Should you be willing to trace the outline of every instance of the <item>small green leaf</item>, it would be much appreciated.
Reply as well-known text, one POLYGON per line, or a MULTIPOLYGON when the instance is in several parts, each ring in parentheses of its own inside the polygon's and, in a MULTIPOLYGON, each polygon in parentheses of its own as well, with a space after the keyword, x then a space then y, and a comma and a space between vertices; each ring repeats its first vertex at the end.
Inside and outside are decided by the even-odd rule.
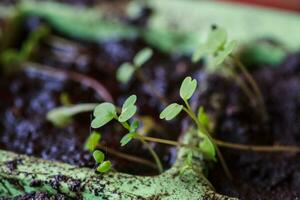
POLYGON ((93 153, 93 157, 97 164, 98 163, 99 164, 103 162, 105 157, 104 153, 103 152, 99 150, 95 150, 93 153))
POLYGON ((49 121, 55 125, 55 126, 59 127, 63 127, 70 123, 72 120, 72 115, 69 111, 69 108, 63 107, 58 107, 60 108, 55 108, 48 112, 46 117, 48 121, 49 121))
POLYGON ((192 77, 186 77, 183 81, 180 88, 180 95, 183 100, 187 100, 191 98, 191 97, 194 93, 197 86, 197 82, 196 80, 191 78, 192 77))
POLYGON ((136 95, 132 95, 128 97, 125 101, 122 107, 122 109, 121 113, 119 117, 119 122, 124 122, 130 119, 136 112, 137 108, 134 104, 135 104, 137 99, 136 95))
POLYGON ((238 45, 236 40, 232 40, 234 41, 231 41, 225 45, 224 51, 225 51, 228 56, 230 54, 236 49, 237 45, 238 45))
POLYGON ((163 119, 170 120, 177 116, 181 111, 183 107, 183 106, 176 103, 173 103, 168 106, 161 112, 159 117, 161 118, 159 119, 163 119))
POLYGON ((137 96, 136 95, 132 95, 128 97, 123 104, 122 109, 122 110, 126 108, 135 104, 137 99, 137 96))
POLYGON ((93 152, 97 146, 101 139, 101 134, 99 132, 93 131, 87 139, 85 143, 85 149, 90 150, 88 151, 93 152))
POLYGON ((110 103, 107 102, 99 104, 94 110, 94 112, 95 120, 94 118, 91 124, 92 128, 99 128, 111 121, 116 115, 116 109, 114 105, 110 103))
POLYGON ((206 56, 212 56, 218 52, 218 51, 222 50, 227 40, 227 34, 224 28, 216 28, 210 32, 207 39, 205 43, 198 47, 198 48, 194 53, 192 56, 192 60, 194 63, 199 61, 202 58, 206 56))
POLYGON ((103 126, 109 122, 114 118, 113 115, 108 114, 110 115, 102 115, 93 119, 91 125, 92 128, 99 128, 103 126))
POLYGON ((111 103, 107 102, 105 102, 100 104, 94 109, 94 113, 93 113, 95 117, 99 116, 108 115, 108 114, 112 115, 116 115, 116 110, 115 106, 111 103))
POLYGON ((218 52, 216 56, 212 58, 211 65, 215 66, 219 65, 224 62, 225 59, 233 52, 237 45, 237 42, 235 41, 231 41, 231 42, 227 44, 224 48, 224 50, 218 52))
POLYGON ((130 132, 135 132, 136 130, 139 126, 139 121, 135 120, 130 124, 130 132))
POLYGON ((222 48, 225 44, 227 40, 227 31, 226 33, 225 29, 219 27, 217 28, 212 30, 208 36, 207 40, 205 44, 205 48, 207 49, 208 54, 213 54, 215 53, 222 48))
POLYGON ((137 133, 129 133, 124 136, 122 138, 120 142, 122 147, 123 146, 124 146, 128 144, 132 139, 136 137, 137 133))
POLYGON ((150 59, 153 54, 153 53, 152 49, 149 48, 145 48, 143 49, 136 54, 133 60, 133 62, 136 67, 140 67, 146 62, 150 59))
POLYGON ((72 121, 72 117, 77 114, 85 112, 89 112, 95 108, 97 106, 94 104, 79 104, 75 105, 65 106, 55 108, 53 109, 48 112, 46 118, 56 126, 61 127, 63 127, 67 125, 72 121))
POLYGON ((207 128, 208 126, 209 128, 209 118, 205 112, 203 106, 201 106, 198 111, 198 120, 200 123, 201 124, 207 128))
POLYGON ((105 161, 103 162, 97 167, 97 171, 103 173, 107 172, 111 167, 111 162, 109 161, 105 161))
POLYGON ((122 109, 122 111, 118 119, 118 121, 122 123, 123 122, 125 122, 131 118, 136 113, 137 109, 138 108, 134 105, 131 105, 129 106, 124 109, 122 109))
POLYGON ((203 153, 206 157, 212 160, 216 161, 216 153, 215 148, 212 142, 207 135, 202 133, 202 132, 198 131, 199 135, 202 139, 202 140, 199 144, 199 148, 203 153))
POLYGON ((122 83, 124 84, 129 82, 129 81, 133 75, 133 74, 135 71, 135 69, 133 65, 129 63, 123 63, 118 69, 116 75, 117 80, 122 83))

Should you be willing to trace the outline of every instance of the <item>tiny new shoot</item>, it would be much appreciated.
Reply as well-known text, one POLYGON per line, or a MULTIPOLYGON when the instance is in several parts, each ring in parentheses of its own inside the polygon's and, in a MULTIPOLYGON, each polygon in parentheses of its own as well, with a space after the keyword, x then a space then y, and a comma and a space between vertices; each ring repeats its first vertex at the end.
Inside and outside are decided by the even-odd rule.
POLYGON ((218 148, 210 134, 208 129, 210 121, 208 117, 205 113, 203 107, 199 107, 197 116, 191 107, 188 101, 194 93, 197 87, 197 81, 190 77, 186 77, 181 85, 179 94, 182 99, 184 103, 183 105, 177 103, 173 103, 169 105, 161 112, 160 117, 161 119, 170 120, 174 118, 182 111, 186 112, 195 124, 197 128, 197 132, 198 136, 202 139, 199 143, 198 146, 199 149, 207 159, 211 160, 216 161, 216 154, 220 160, 225 172, 230 179, 231 175, 221 153, 218 148))
POLYGON ((141 68, 152 56, 153 54, 153 50, 147 47, 138 52, 134 57, 132 63, 130 62, 126 62, 121 65, 118 69, 116 75, 117 80, 121 83, 125 84, 129 82, 134 74, 137 77, 139 81, 143 82, 146 86, 148 86, 151 91, 163 104, 167 104, 167 100, 158 90, 152 83, 144 74, 141 68))
POLYGON ((71 121, 72 123, 73 116, 77 115, 77 114, 85 112, 89 112, 93 110, 98 104, 88 103, 84 103, 86 104, 71 105, 59 107, 53 109, 48 112, 46 116, 47 120, 54 124, 55 126, 60 127, 64 127, 70 123, 71 121))
POLYGON ((96 148, 101 139, 102 136, 101 135, 99 132, 93 131, 90 135, 86 141, 85 145, 85 149, 93 153, 93 157, 97 165, 96 171, 103 173, 107 172, 111 167, 111 162, 108 160, 105 161, 105 155, 102 151, 98 150, 96 150, 96 148))
POLYGON ((97 106, 94 110, 94 119, 92 120, 91 127, 95 129, 99 128, 105 125, 114 119, 120 123, 128 132, 128 133, 124 135, 120 142, 121 146, 125 146, 133 139, 137 139, 141 141, 147 148, 152 156, 155 162, 160 173, 164 170, 163 169, 160 159, 151 146, 144 138, 144 136, 140 135, 137 130, 139 126, 138 121, 134 120, 132 122, 128 121, 136 114, 137 108, 135 104, 137 100, 136 95, 132 95, 126 99, 122 106, 121 112, 117 112, 116 106, 111 103, 107 102, 102 103, 97 106))
POLYGON ((219 27, 213 26, 211 31, 207 38, 206 42, 197 48, 192 57, 192 62, 198 62, 202 58, 206 58, 207 62, 206 71, 210 73, 219 73, 230 76, 233 78, 252 102, 253 106, 258 105, 263 118, 266 119, 267 113, 265 108, 263 96, 256 82, 247 69, 240 61, 239 58, 234 55, 234 51, 237 47, 237 43, 235 40, 229 41, 228 40, 227 32, 223 29, 219 27), (245 78, 245 82, 238 74, 237 74, 239 70, 245 78))
POLYGON ((132 63, 128 62, 122 64, 118 69, 116 76, 117 76, 117 80, 124 84, 129 82, 135 72, 138 70, 152 57, 153 53, 152 49, 148 48, 144 48, 136 54, 134 58, 132 63))

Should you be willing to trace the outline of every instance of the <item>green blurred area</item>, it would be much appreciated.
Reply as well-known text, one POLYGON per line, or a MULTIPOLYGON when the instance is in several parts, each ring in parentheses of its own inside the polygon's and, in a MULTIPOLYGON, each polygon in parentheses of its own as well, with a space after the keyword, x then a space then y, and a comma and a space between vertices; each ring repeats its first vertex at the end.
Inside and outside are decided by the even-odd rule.
POLYGON ((241 48, 250 44, 251 48, 247 47, 251 51, 251 55, 247 60, 257 59, 268 64, 276 64, 285 56, 287 52, 298 50, 300 46, 300 15, 286 12, 219 2, 214 1, 194 0, 159 0, 143 1, 137 0, 131 2, 128 6, 128 18, 133 18, 139 15, 145 5, 153 9, 154 11, 149 20, 147 26, 143 28, 125 24, 117 18, 107 18, 101 8, 80 8, 58 3, 47 1, 21 1, 15 10, 11 6, 8 10, 1 6, 0 11, 5 10, 0 17, 8 16, 12 13, 23 16, 39 16, 46 20, 53 28, 68 36, 83 40, 99 42, 114 39, 130 39, 138 37, 143 38, 150 45, 168 53, 177 53, 190 55, 202 42, 205 38, 212 24, 220 26, 226 29, 229 34, 229 38, 231 38, 239 41, 241 48), (275 40, 277 45, 255 42, 261 39, 275 40), (260 44, 257 46, 252 44, 260 44))

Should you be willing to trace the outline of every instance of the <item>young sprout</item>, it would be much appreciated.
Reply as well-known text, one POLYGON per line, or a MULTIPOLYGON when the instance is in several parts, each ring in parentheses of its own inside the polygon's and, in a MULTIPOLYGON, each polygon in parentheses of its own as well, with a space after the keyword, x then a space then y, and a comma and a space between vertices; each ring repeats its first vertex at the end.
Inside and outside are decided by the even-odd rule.
POLYGON ((96 150, 96 148, 98 145, 101 139, 101 135, 99 132, 93 131, 87 139, 85 143, 85 148, 93 154, 93 157, 97 165, 96 171, 103 173, 108 171, 109 170, 111 166, 111 162, 107 160, 106 162, 105 159, 105 155, 102 151, 98 150, 96 150))
POLYGON ((92 104, 88 103, 86 104, 82 104, 66 106, 55 108, 49 111, 46 116, 47 120, 54 124, 55 126, 59 127, 63 127, 67 125, 71 122, 74 115, 84 112, 88 112, 93 110, 97 105, 98 104, 92 104))
POLYGON ((143 49, 137 53, 133 59, 133 63, 128 63, 130 62, 124 63, 118 68, 117 73, 117 80, 121 82, 122 83, 126 83, 130 80, 132 76, 135 72, 136 71, 152 57, 153 53, 152 49, 148 48, 145 48, 143 49))
POLYGON ((203 45, 199 46, 197 50, 194 53, 192 57, 192 61, 197 63, 200 59, 204 57, 208 59, 208 64, 205 69, 209 72, 217 72, 224 69, 219 65, 234 51, 237 46, 237 42, 233 40, 228 42, 228 38, 227 33, 224 28, 217 27, 213 27, 213 28, 208 36, 206 41, 203 45))
POLYGON ((237 83, 245 93, 252 102, 254 106, 258 104, 260 107, 259 111, 261 112, 263 119, 267 119, 267 113, 265 108, 264 101, 262 94, 256 82, 247 69, 233 53, 237 46, 237 42, 233 40, 228 42, 227 32, 223 29, 219 27, 214 26, 209 35, 206 42, 197 49, 194 53, 192 57, 192 62, 198 62, 200 59, 205 57, 208 61, 205 70, 211 73, 222 73, 231 76, 235 79, 237 83), (239 70, 245 77, 245 82, 238 74, 237 74, 239 70))
POLYGON ((93 153, 93 157, 96 162, 98 166, 97 167, 97 171, 101 173, 104 173, 108 171, 111 167, 111 162, 107 160, 108 161, 104 161, 105 157, 104 153, 103 152, 99 150, 95 150, 93 153))
POLYGON ((85 143, 85 149, 92 153, 96 148, 100 141, 102 136, 101 135, 99 132, 93 131, 87 139, 85 143))
POLYGON ((125 146, 133 139, 138 139, 146 146, 153 157, 157 165, 159 171, 162 172, 163 168, 158 156, 150 145, 146 141, 142 135, 138 134, 137 130, 139 125, 138 121, 134 120, 131 124, 129 121, 135 114, 137 110, 137 108, 135 104, 137 99, 136 95, 132 95, 126 99, 122 106, 120 114, 117 111, 116 106, 111 103, 106 102, 98 105, 94 110, 94 118, 91 123, 91 127, 96 129, 101 127, 105 125, 114 119, 118 121, 128 132, 128 133, 123 136, 120 142, 121 146, 125 146))
POLYGON ((133 59, 133 63, 127 62, 122 64, 118 69, 116 75, 117 80, 122 83, 125 84, 129 82, 133 75, 136 75, 139 81, 143 82, 144 84, 148 86, 151 91, 163 104, 167 104, 167 100, 166 99, 157 89, 147 77, 145 76, 140 68, 151 58, 153 54, 153 50, 147 47, 137 53, 133 59))
POLYGON ((230 177, 231 177, 230 173, 225 162, 224 162, 223 158, 221 154, 218 150, 218 147, 214 143, 214 141, 210 134, 208 129, 210 121, 208 117, 205 113, 203 107, 198 108, 198 115, 195 114, 190 105, 188 101, 194 93, 197 87, 197 81, 190 77, 186 77, 183 81, 181 85, 179 94, 183 101, 184 101, 184 105, 176 104, 178 103, 173 103, 168 106, 161 112, 160 117, 162 119, 170 120, 176 117, 182 110, 185 111, 194 122, 197 127, 197 131, 198 135, 202 140, 198 143, 198 148, 203 154, 207 159, 211 160, 216 161, 216 155, 218 155, 226 173, 230 177))

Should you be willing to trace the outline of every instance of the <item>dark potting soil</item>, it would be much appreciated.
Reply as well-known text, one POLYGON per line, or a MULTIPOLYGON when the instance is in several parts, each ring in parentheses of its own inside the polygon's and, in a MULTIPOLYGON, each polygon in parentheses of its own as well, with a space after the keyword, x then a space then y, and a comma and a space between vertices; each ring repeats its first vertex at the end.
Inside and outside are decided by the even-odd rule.
MULTIPOLYGON (((40 157, 44 159, 60 161, 79 166, 95 167, 90 152, 84 150, 84 143, 90 132, 91 113, 80 114, 76 116, 71 124, 64 128, 57 128, 45 119, 46 113, 55 107, 62 106, 61 96, 67 94, 72 104, 85 103, 100 103, 104 100, 93 90, 79 83, 54 76, 27 68, 8 76, 0 75, 0 115, 1 119, 0 126, 0 149, 10 150, 19 153, 40 157)), ((140 39, 121 41, 110 41, 99 44, 92 44, 62 39, 61 37, 52 35, 42 41, 31 61, 42 65, 46 65, 54 69, 61 69, 80 73, 88 76, 102 83, 111 94, 116 104, 120 106, 129 95, 135 94, 139 97, 137 102, 139 115, 150 118, 157 128, 151 132, 152 136, 176 140, 181 132, 181 125, 176 121, 169 123, 161 121, 158 116, 164 106, 153 94, 147 85, 135 78, 125 85, 118 83, 115 77, 116 70, 121 63, 132 60, 135 54, 147 45, 140 39)), ((155 49, 154 56, 142 69, 149 79, 161 94, 167 96, 170 102, 179 101, 178 89, 183 78, 191 73, 196 73, 199 69, 199 65, 192 65, 188 59, 183 57, 166 55, 155 49)), ((113 123, 98 130, 102 133, 102 145, 133 155, 152 161, 152 157, 140 142, 134 141, 126 147, 120 148, 120 139, 126 132, 117 123, 113 123)), ((113 162, 114 167, 119 171, 135 174, 152 175, 157 173, 155 169, 113 156, 107 153, 108 158, 113 162)), ((175 159, 176 153, 175 148, 164 145, 151 144, 161 159, 165 168, 169 168, 175 159)), ((22 34, 23 38, 41 22, 38 18, 30 18, 24 25, 22 34)))
MULTIPOLYGON (((216 125, 217 129, 215 133, 217 138, 231 142, 256 145, 295 145, 300 146, 300 54, 290 55, 277 69, 265 68, 254 72, 254 76, 262 90, 269 118, 265 124, 260 118, 256 108, 249 105, 249 101, 236 85, 231 82, 215 77, 211 78, 204 103, 211 104, 213 96, 209 94, 213 94, 219 97, 218 106, 222 107, 222 112, 218 113, 218 121, 216 125)), ((209 179, 215 187, 217 192, 228 195, 251 200, 255 199, 272 200, 282 199, 286 200, 299 199, 300 195, 299 184, 300 186, 300 158, 299 154, 293 153, 261 153, 221 148, 222 151, 233 177, 233 181, 229 181, 226 177, 219 163, 210 172, 209 179)), ((211 105, 207 107, 214 108, 211 105)))

